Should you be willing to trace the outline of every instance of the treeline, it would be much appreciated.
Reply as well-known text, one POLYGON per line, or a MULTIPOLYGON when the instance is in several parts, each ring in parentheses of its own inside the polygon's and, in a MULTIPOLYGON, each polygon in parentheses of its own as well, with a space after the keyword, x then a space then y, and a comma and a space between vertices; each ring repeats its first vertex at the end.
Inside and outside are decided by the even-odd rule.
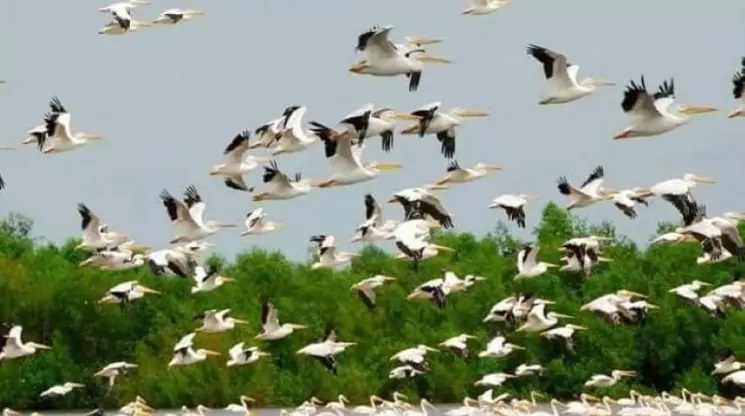
MULTIPOLYGON (((452 402, 483 391, 472 386, 485 373, 513 370, 520 363, 539 363, 546 367, 545 375, 506 381, 503 390, 526 396, 531 389, 556 397, 578 396, 584 382, 593 374, 619 369, 638 371, 638 376, 605 392, 611 395, 625 395, 629 388, 651 392, 672 391, 684 386, 692 390, 713 393, 720 387, 709 371, 721 353, 745 354, 745 313, 731 309, 726 318, 716 318, 668 293, 669 288, 697 279, 720 285, 729 280, 737 266, 734 262, 698 267, 694 261, 701 248, 690 244, 656 246, 642 251, 625 238, 617 238, 603 252, 615 261, 601 266, 588 280, 576 274, 550 273, 537 278, 515 282, 515 254, 520 245, 502 227, 481 239, 469 234, 437 234, 436 241, 457 251, 424 261, 416 274, 406 261, 396 260, 376 247, 368 247, 348 271, 311 271, 307 264, 292 263, 280 254, 258 250, 238 255, 232 264, 215 256, 208 261, 220 264, 225 275, 237 280, 209 293, 190 295, 191 281, 152 276, 147 269, 123 272, 108 272, 76 266, 86 255, 74 250, 75 240, 60 247, 34 242, 29 220, 14 215, 0 225, 0 321, 22 324, 25 339, 53 345, 53 349, 20 359, 0 362, 0 403, 18 409, 52 409, 91 408, 99 404, 106 390, 105 381, 91 376, 107 363, 124 360, 139 364, 139 369, 120 379, 104 403, 107 407, 120 406, 140 393, 152 406, 167 408, 199 404, 216 407, 235 402, 240 394, 250 394, 262 406, 293 406, 313 395, 331 401, 341 392, 356 403, 365 403, 370 394, 388 395, 395 390, 439 402, 452 402), (537 335, 502 328, 509 341, 527 348, 502 359, 481 359, 476 356, 500 326, 481 322, 493 304, 521 289, 558 302, 550 308, 577 317, 573 321, 590 329, 576 336, 576 355, 568 354, 537 335), (175 342, 200 324, 193 316, 212 308, 231 308, 233 315, 254 322, 221 334, 198 334, 196 345, 225 353, 236 342, 245 341, 271 353, 271 358, 248 366, 226 368, 226 355, 193 366, 166 368, 175 342), (388 358, 399 350, 423 343, 432 346, 463 331, 477 336, 470 357, 464 360, 446 351, 430 355, 431 370, 426 376, 407 380, 388 380, 388 372, 396 365, 388 358), (643 325, 609 326, 604 320, 578 309, 584 302, 623 288, 649 295, 649 301, 660 306, 643 325), (441 275, 444 270, 488 277, 467 291, 452 295, 442 311, 425 301, 406 301, 407 294, 418 284, 441 275), (360 343, 338 356, 339 375, 333 376, 314 360, 294 354, 302 345, 320 340, 327 325, 334 325, 341 340, 360 343), (280 321, 311 325, 280 342, 264 343, 252 339, 260 330, 260 297, 269 297, 279 310, 280 321), (119 282, 136 279, 162 292, 121 310, 117 306, 96 304, 106 291, 119 282), (377 311, 369 312, 350 289, 351 284, 376 274, 395 276, 398 280, 379 291, 377 311), (84 382, 87 387, 60 399, 40 399, 38 394, 47 388, 66 381, 84 382)), ((542 246, 540 258, 557 263, 561 254, 557 249, 565 239, 591 232, 615 236, 611 226, 589 227, 552 203, 546 206, 534 237, 542 246)))

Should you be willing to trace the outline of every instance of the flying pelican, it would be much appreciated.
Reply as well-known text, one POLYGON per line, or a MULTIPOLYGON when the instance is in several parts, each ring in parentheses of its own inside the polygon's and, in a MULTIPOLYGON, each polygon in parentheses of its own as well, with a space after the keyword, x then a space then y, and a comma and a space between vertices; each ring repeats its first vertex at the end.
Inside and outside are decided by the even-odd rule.
POLYGON ((421 260, 432 257, 437 256, 441 251, 454 252, 455 250, 449 247, 436 244, 430 242, 429 226, 425 220, 420 218, 416 218, 400 223, 393 232, 393 238, 397 247, 400 252, 399 258, 404 258, 413 260, 413 265, 414 269, 418 269, 418 264, 421 260))
POLYGON ((56 385, 44 391, 40 395, 40 397, 57 396, 63 396, 69 393, 76 388, 82 388, 86 386, 79 383, 70 382, 66 382, 60 385, 56 385))
POLYGON ((532 278, 540 275, 546 272, 550 268, 560 267, 556 264, 545 262, 538 262, 537 259, 538 252, 540 248, 538 245, 525 245, 522 250, 518 253, 517 262, 518 274, 513 278, 516 280, 527 278, 532 278))
MULTIPOLYGON (((276 146, 276 138, 281 132, 285 119, 284 114, 283 116, 275 119, 263 124, 257 128, 256 128, 254 132, 256 140, 249 144, 249 149, 259 148, 257 147, 271 148, 276 146)), ((288 111, 292 109, 292 107, 288 107, 288 111)))
POLYGON ((147 257, 143 252, 148 248, 137 245, 131 240, 110 249, 104 249, 100 250, 95 254, 87 259, 79 263, 78 267, 97 266, 101 270, 107 270, 116 271, 132 269, 146 265, 147 257))
POLYGON ((250 402, 252 403, 256 401, 253 398, 242 394, 239 398, 240 404, 230 404, 226 406, 223 410, 230 412, 244 413, 245 415, 249 415, 249 407, 248 403, 250 402))
POLYGON ((201 253, 215 245, 212 243, 201 241, 195 241, 173 247, 155 251, 148 254, 147 259, 147 264, 153 274, 160 275, 173 275, 185 278, 192 273, 196 274, 196 267, 198 262, 201 258, 201 253))
POLYGON ((191 289, 191 293, 208 292, 216 289, 225 283, 234 282, 234 278, 227 277, 220 275, 217 269, 211 267, 207 270, 202 266, 197 265, 194 269, 194 273, 193 277, 195 284, 191 289))
POLYGON ((281 223, 270 221, 265 221, 266 214, 263 212, 263 208, 259 207, 247 214, 245 222, 246 230, 241 233, 240 236, 251 235, 258 235, 281 229, 285 226, 281 223))
POLYGON ((276 161, 272 160, 268 166, 264 166, 264 172, 261 180, 268 186, 266 190, 253 195, 253 201, 276 200, 282 200, 294 198, 308 193, 313 187, 312 181, 302 178, 300 173, 296 173, 294 179, 290 179, 287 175, 279 170, 276 161))
POLYGON ((341 342, 337 341, 337 337, 335 331, 332 329, 327 330, 323 340, 319 342, 309 344, 300 349, 296 352, 297 354, 306 355, 316 359, 333 374, 337 374, 337 362, 334 356, 349 347, 358 344, 354 342, 341 342))
POLYGON ((21 339, 23 327, 19 325, 14 325, 5 336, 4 345, 0 353, 0 361, 3 360, 15 359, 33 354, 40 350, 48 350, 52 347, 43 344, 32 342, 22 342, 21 339))
POLYGON ((452 228, 453 224, 451 215, 444 206, 438 196, 426 189, 422 188, 409 188, 396 192, 388 202, 401 204, 404 209, 404 215, 408 220, 412 212, 418 211, 422 214, 432 217, 435 220, 444 228, 452 228))
POLYGON ((632 371, 618 370, 613 370, 610 375, 600 374, 596 374, 591 377, 584 385, 585 387, 600 388, 607 388, 613 386, 623 378, 626 377, 632 377, 636 375, 636 373, 632 371))
POLYGON ((559 322, 559 318, 574 318, 571 316, 554 312, 545 313, 545 304, 541 304, 534 306, 528 314, 526 322, 516 330, 519 332, 541 332, 547 330, 555 325, 559 322))
POLYGON ((347 264, 355 257, 359 255, 359 253, 337 251, 337 248, 335 242, 335 237, 331 235, 316 235, 311 237, 310 241, 318 244, 318 251, 317 253, 318 259, 311 267, 312 270, 323 268, 331 268, 347 264))
POLYGON ((631 219, 636 218, 637 214, 634 208, 638 202, 639 203, 647 206, 648 202, 644 198, 646 189, 636 187, 629 189, 625 189, 614 193, 610 193, 609 197, 616 207, 626 216, 631 219))
POLYGON ((696 301, 698 300, 699 296, 697 292, 705 286, 710 286, 710 283, 694 280, 689 283, 679 286, 669 290, 668 293, 672 293, 687 300, 696 301))
POLYGON ((83 231, 83 241, 75 248, 95 251, 97 250, 115 247, 121 245, 129 240, 128 236, 120 233, 110 232, 102 232, 102 225, 99 218, 83 203, 78 203, 78 211, 82 219, 81 228, 83 231))
POLYGON ((121 20, 115 19, 106 24, 105 26, 98 30, 98 34, 107 35, 123 35, 134 32, 138 31, 142 28, 146 28, 151 26, 151 24, 147 22, 143 22, 131 19, 127 20, 121 20))
POLYGON ((216 310, 218 309, 212 309, 195 316, 194 320, 202 320, 202 326, 196 329, 197 332, 203 332, 214 333, 227 331, 235 328, 236 324, 248 324, 248 322, 244 320, 235 318, 228 316, 230 309, 216 310))
POLYGON ((509 379, 516 378, 516 375, 500 372, 496 373, 492 373, 482 376, 482 378, 474 383, 475 386, 479 386, 500 387, 505 381, 509 379))
POLYGON ((231 347, 228 353, 230 358, 227 362, 227 366, 235 366, 249 364, 258 361, 261 357, 270 356, 271 354, 261 351, 256 347, 244 348, 244 342, 240 342, 231 347))
POLYGON ((480 117, 484 117, 489 114, 480 110, 472 110, 460 108, 455 108, 447 112, 440 111, 441 106, 441 102, 433 102, 420 107, 409 114, 418 118, 418 123, 407 128, 400 133, 409 135, 416 134, 420 137, 429 134, 435 134, 441 145, 441 152, 446 158, 451 159, 454 157, 456 148, 456 127, 460 125, 465 118, 480 117))
POLYGON ((382 213, 382 209, 373 196, 369 193, 364 196, 365 214, 365 221, 357 227, 356 233, 351 241, 352 243, 360 241, 370 242, 382 239, 389 239, 393 238, 393 234, 398 224, 392 220, 383 221, 382 213))
POLYGON ((104 297, 101 298, 98 302, 99 304, 106 303, 119 303, 123 309, 126 304, 127 304, 135 300, 143 298, 147 293, 154 294, 160 294, 161 292, 151 289, 140 284, 135 280, 121 283, 111 288, 104 297))
POLYGON ((383 286, 386 282, 395 281, 396 278, 382 275, 375 275, 375 276, 362 280, 352 285, 349 289, 356 291, 359 297, 366 306, 372 311, 376 305, 376 294, 375 290, 383 286))
POLYGON ((163 190, 160 196, 166 209, 172 223, 176 225, 179 229, 179 235, 170 241, 171 244, 190 242, 199 240, 215 234, 219 229, 235 227, 237 226, 234 224, 210 220, 205 222, 203 218, 206 206, 198 192, 194 186, 188 186, 184 194, 184 198, 183 202, 176 199, 167 191, 163 190))
POLYGON ((510 3, 510 0, 471 0, 470 5, 467 9, 462 12, 463 15, 467 15, 478 16, 490 14, 498 10, 504 6, 510 3))
POLYGON ((730 118, 741 117, 745 115, 745 96, 743 95, 743 91, 745 88, 745 56, 741 60, 741 70, 733 75, 732 81, 733 87, 733 91, 732 91, 734 99, 739 100, 739 105, 737 109, 731 112, 728 117, 730 118))
POLYGON ((323 188, 346 185, 367 181, 375 178, 384 171, 393 170, 403 168, 400 164, 373 162, 363 165, 361 158, 366 144, 355 143, 354 145, 351 138, 345 137, 340 137, 336 139, 331 138, 331 129, 316 122, 316 132, 324 143, 324 147, 325 155, 333 172, 332 176, 328 179, 317 183, 316 186, 323 188))
POLYGON ((503 358, 511 353, 516 350, 522 350, 526 349, 521 346, 506 342, 506 338, 501 335, 497 335, 488 343, 484 351, 479 352, 478 357, 488 357, 503 358))
POLYGON ((115 383, 115 379, 119 376, 127 374, 129 370, 137 368, 139 366, 136 364, 130 363, 123 361, 115 362, 108 364, 99 371, 93 375, 96 377, 104 377, 108 379, 109 389, 111 389, 115 383))
POLYGON ((306 107, 302 106, 291 106, 279 131, 275 138, 276 142, 271 153, 274 157, 282 154, 299 152, 304 150, 319 140, 318 133, 312 129, 305 131, 302 128, 302 118, 306 111, 306 107))
POLYGON ((257 168, 260 163, 270 162, 268 158, 258 157, 252 155, 244 156, 249 149, 249 132, 246 129, 235 136, 225 149, 223 153, 225 158, 223 163, 215 166, 210 170, 209 174, 213 176, 219 175, 225 177, 225 185, 230 188, 238 190, 253 191, 245 183, 243 175, 257 168))
POLYGON ((181 338, 178 343, 173 347, 174 354, 172 360, 168 363, 168 367, 188 365, 194 364, 206 360, 208 356, 217 356, 221 353, 206 349, 201 349, 193 350, 193 340, 196 334, 195 331, 181 338))
POLYGON ((631 117, 631 125, 615 136, 614 139, 624 139, 636 137, 659 135, 679 127, 688 122, 691 116, 709 112, 716 111, 716 108, 700 106, 688 106, 680 105, 672 111, 675 96, 673 80, 663 82, 654 95, 650 95, 646 88, 644 78, 642 75, 640 85, 631 80, 624 92, 624 97, 620 107, 631 117))
POLYGON ((287 323, 280 325, 278 318, 278 311, 270 301, 264 301, 262 304, 261 320, 262 324, 262 332, 255 337, 257 339, 269 341, 282 339, 292 334, 295 329, 304 329, 308 326, 290 323, 287 323))
POLYGON ((686 173, 682 177, 669 179, 658 183, 650 187, 647 193, 642 192, 642 196, 657 196, 672 204, 685 217, 690 216, 696 205, 691 192, 692 189, 699 184, 711 184, 715 183, 714 179, 696 174, 690 173, 686 173))
POLYGON ((374 109, 370 103, 345 117, 340 123, 340 127, 337 131, 337 135, 352 134, 360 140, 361 142, 368 138, 379 136, 381 137, 381 147, 384 152, 388 152, 392 149, 394 137, 395 123, 396 120, 418 120, 418 118, 404 113, 398 113, 387 107, 374 109))
POLYGON ((453 160, 448 164, 446 176, 434 183, 438 186, 470 182, 479 179, 483 178, 487 175, 494 172, 501 171, 501 167, 494 165, 490 165, 479 162, 472 168, 462 168, 457 161, 453 160))
POLYGON ((186 10, 175 8, 163 11, 160 15, 153 23, 156 24, 165 24, 174 25, 182 21, 188 21, 200 16, 204 16, 206 13, 196 10, 186 10))
POLYGON ((602 166, 597 166, 595 169, 582 184, 579 189, 572 187, 565 177, 560 177, 557 182, 559 191, 562 194, 569 197, 571 203, 565 208, 568 210, 585 207, 589 206, 602 200, 608 199, 613 190, 603 187, 604 179, 604 170, 602 166))
POLYGON ((415 377, 417 375, 425 374, 426 372, 417 369, 410 365, 404 365, 393 368, 389 373, 389 379, 403 379, 415 377))
POLYGON ((45 114, 46 135, 37 136, 38 149, 43 153, 59 153, 73 150, 94 140, 102 139, 101 135, 80 132, 73 134, 70 127, 71 117, 70 113, 65 109, 58 97, 52 97, 49 104, 52 110, 51 113, 45 114), (52 142, 46 146, 49 139, 52 142))
POLYGON ((459 356, 463 358, 468 358, 468 350, 467 341, 470 339, 474 339, 478 338, 472 335, 464 333, 448 339, 438 344, 440 347, 444 347, 449 349, 455 353, 459 356))
POLYGON ((569 63, 566 56, 543 47, 531 44, 527 49, 528 53, 542 64, 544 73, 549 90, 547 95, 538 103, 542 105, 551 104, 561 104, 571 102, 591 94, 595 92, 598 87, 605 86, 612 86, 616 83, 600 79, 586 78, 580 81, 577 80, 579 66, 569 63))
POLYGON ((727 374, 745 368, 745 363, 738 361, 734 355, 729 355, 727 358, 719 361, 714 364, 714 368, 711 373, 712 375, 719 374, 727 374))
MULTIPOLYGON (((349 71, 355 73, 389 77, 405 75, 409 78, 409 91, 417 91, 420 82, 423 68, 423 62, 433 60, 425 56, 418 56, 414 55, 425 51, 416 47, 408 50, 399 48, 389 40, 389 34, 394 26, 390 25, 382 28, 374 28, 357 38, 362 44, 366 59, 350 67, 349 71)), ((358 44, 358 49, 362 46, 358 44)))
POLYGON ((131 19, 130 13, 132 9, 142 5, 149 5, 151 1, 143 0, 130 0, 128 1, 123 1, 111 4, 107 6, 99 8, 99 12, 108 13, 112 14, 115 18, 123 20, 131 19))
POLYGON ((573 337, 576 331, 586 330, 587 328, 580 326, 572 324, 565 324, 567 325, 552 328, 539 334, 546 339, 557 340, 561 340, 564 344, 568 351, 574 352, 574 344, 573 337))
MULTIPOLYGON (((542 375, 545 370, 544 367, 539 364, 526 364, 524 363, 519 365, 515 368, 514 375, 518 377, 521 377, 535 375, 542 375)), ((535 396, 539 395, 536 393, 532 393, 532 401, 535 402, 535 396)))
POLYGON ((439 350, 423 344, 420 344, 415 347, 405 349, 398 352, 389 358, 392 360, 396 360, 405 365, 409 365, 420 371, 429 371, 429 367, 425 357, 428 352, 439 352, 439 350))
POLYGON ((520 228, 525 228, 526 224, 526 215, 524 209, 525 206, 528 202, 536 200, 536 197, 526 194, 505 194, 499 196, 493 200, 489 206, 490 209, 500 208, 505 210, 508 220, 515 221, 520 228))
MULTIPOLYGON (((424 62, 441 63, 452 63, 449 60, 427 54, 425 50, 421 49, 422 45, 436 44, 441 43, 442 39, 414 36, 405 36, 403 43, 393 43, 396 49, 403 53, 413 51, 417 57, 424 62)), ((377 24, 371 28, 358 36, 355 50, 359 52, 364 52, 369 38, 376 34, 381 29, 377 24)))

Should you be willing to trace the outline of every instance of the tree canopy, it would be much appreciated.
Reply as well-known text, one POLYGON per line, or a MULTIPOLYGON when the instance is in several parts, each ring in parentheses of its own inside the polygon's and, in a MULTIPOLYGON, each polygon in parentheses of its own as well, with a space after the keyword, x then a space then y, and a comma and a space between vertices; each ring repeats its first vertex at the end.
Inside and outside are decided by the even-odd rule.
POLYGON ((14 360, 0 361, 0 401, 15 408, 54 409, 83 408, 98 405, 107 388, 105 381, 91 376, 108 363, 123 360, 139 364, 139 368, 121 378, 103 404, 114 407, 140 393, 155 408, 198 404, 220 407, 247 393, 262 406, 290 406, 313 395, 329 401, 342 392, 355 403, 365 402, 370 394, 388 395, 395 390, 439 402, 452 402, 485 390, 472 386, 482 375, 497 371, 511 372, 519 363, 540 364, 546 368, 544 375, 508 380, 501 389, 522 396, 533 390, 557 397, 576 397, 589 377, 618 368, 636 371, 639 375, 607 390, 607 395, 625 395, 629 388, 645 391, 668 391, 682 388, 711 393, 721 389, 710 369, 723 352, 745 353, 745 311, 730 309, 725 318, 717 318, 669 293, 669 289, 696 279, 719 285, 732 279, 735 261, 696 267, 697 244, 656 245, 642 251, 630 240, 617 236, 609 224, 591 227, 550 202, 534 232, 544 260, 558 263, 562 241, 592 232, 615 237, 602 253, 614 261, 603 265, 590 276, 552 271, 535 278, 515 281, 515 256, 521 244, 501 225, 486 237, 454 233, 436 233, 435 240, 456 250, 424 261, 417 270, 372 245, 345 270, 310 270, 308 265, 288 261, 282 254, 257 250, 238 255, 232 263, 214 255, 209 261, 220 265, 222 273, 236 281, 209 293, 190 294, 190 280, 153 276, 147 268, 118 272, 77 267, 86 255, 74 249, 76 240, 59 247, 34 241, 30 221, 16 214, 0 224, 0 321, 24 325, 24 338, 51 345, 52 349, 14 360), (535 333, 517 333, 501 324, 481 322, 494 303, 518 291, 531 291, 556 302, 551 309, 576 317, 570 321, 589 329, 576 335, 576 354, 567 353, 535 333), (475 352, 463 359, 447 351, 428 355, 431 372, 411 379, 389 380, 388 373, 396 364, 388 359, 399 350, 421 344, 433 346, 462 332, 478 336, 469 346, 472 352, 482 350, 498 327, 510 342, 526 347, 502 359, 479 358, 475 352), (253 322, 226 333, 196 335, 199 345, 224 353, 192 366, 167 368, 175 342, 198 326, 193 316, 211 308, 230 308, 233 315, 253 322), (578 311, 582 303, 622 288, 646 294, 659 307, 643 324, 613 326, 593 314, 578 311), (425 301, 408 301, 406 297, 415 286, 441 275, 444 270, 487 277, 466 291, 451 295, 442 310, 425 301), (316 362, 294 353, 304 345, 319 340, 328 325, 335 327, 340 339, 359 343, 338 355, 338 375, 332 375, 316 362), (282 341, 264 342, 253 339, 260 329, 261 297, 271 298, 282 320, 310 325, 282 341), (96 303, 109 288, 126 280, 137 280, 163 293, 139 300, 126 308, 96 303), (372 312, 363 305, 349 286, 376 273, 398 278, 378 292, 378 306, 372 312), (226 367, 227 350, 240 340, 271 353, 271 357, 246 366, 226 367), (58 399, 39 399, 41 391, 66 381, 83 382, 87 387, 58 399))

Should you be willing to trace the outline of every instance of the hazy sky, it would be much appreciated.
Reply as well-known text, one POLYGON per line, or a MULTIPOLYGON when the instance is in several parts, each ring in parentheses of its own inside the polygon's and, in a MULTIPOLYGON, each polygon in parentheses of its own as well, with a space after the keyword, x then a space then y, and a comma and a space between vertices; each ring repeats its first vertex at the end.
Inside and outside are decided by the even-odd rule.
MULTIPOLYGON (((80 233, 76 203, 83 201, 114 229, 124 230, 144 244, 162 247, 175 232, 157 195, 164 188, 179 197, 187 185, 194 183, 207 203, 206 218, 241 222, 254 206, 249 194, 228 189, 207 171, 222 160, 222 150, 239 130, 253 128, 275 117, 288 105, 307 105, 306 119, 332 123, 366 102, 407 112, 436 99, 446 107, 475 107, 491 112, 488 118, 467 120, 458 132, 457 160, 465 167, 480 161, 504 166, 503 173, 446 192, 443 197, 460 231, 482 233, 491 230, 504 213, 486 209, 491 199, 503 193, 532 193, 542 199, 528 209, 528 227, 535 225, 541 207, 548 199, 566 203, 555 187, 556 177, 566 175, 572 183, 580 184, 596 165, 604 165, 608 187, 646 186, 690 171, 715 177, 719 184, 697 188, 696 195, 713 213, 745 209, 743 175, 745 119, 727 120, 727 111, 735 106, 729 81, 745 51, 742 35, 743 8, 740 1, 695 2, 634 0, 620 1, 572 0, 550 1, 519 0, 490 16, 461 16, 467 1, 395 0, 359 1, 320 0, 160 1, 135 10, 135 18, 152 21, 164 8, 198 8, 208 15, 173 27, 154 27, 121 38, 96 34, 109 18, 96 10, 108 2, 10 1, 0 17, 0 46, 5 56, 0 74, 9 83, 0 86, 1 144, 20 144, 29 129, 40 123, 50 97, 56 94, 71 113, 73 130, 101 133, 105 140, 70 153, 42 156, 34 146, 0 154, 0 170, 8 185, 0 196, 2 211, 18 210, 35 219, 35 232, 57 242, 80 233), (394 25, 394 41, 409 35, 441 37, 445 41, 429 50, 453 60, 455 64, 427 66, 418 92, 408 92, 406 78, 376 78, 348 73, 347 68, 361 58, 354 53, 357 35, 375 24, 394 25), (656 138, 617 142, 610 139, 629 122, 619 107, 624 84, 644 73, 649 89, 673 75, 680 103, 713 105, 725 111, 704 115, 678 130, 656 138), (585 99, 561 106, 538 106, 544 82, 540 65, 525 53, 528 42, 563 52, 580 67, 580 76, 604 77, 619 83, 585 99)), ((307 238, 313 234, 335 234, 344 250, 363 214, 362 196, 369 192, 382 201, 399 189, 421 185, 441 178, 447 165, 435 137, 397 136, 393 152, 383 155, 377 138, 370 141, 363 160, 403 163, 405 168, 359 185, 313 192, 299 199, 262 203, 270 218, 288 224, 288 228, 273 234, 240 238, 236 228, 213 238, 219 252, 229 256, 252 245, 281 250, 296 260, 307 255, 307 238)), ((659 221, 679 219, 670 205, 657 200, 632 222, 609 204, 578 211, 592 221, 612 218, 621 234, 646 242, 659 221)), ((280 169, 320 180, 330 175, 320 144, 302 153, 279 157, 280 169)), ((401 208, 384 206, 385 217, 401 218, 401 208)), ((247 183, 260 187, 260 169, 247 175, 247 183)))

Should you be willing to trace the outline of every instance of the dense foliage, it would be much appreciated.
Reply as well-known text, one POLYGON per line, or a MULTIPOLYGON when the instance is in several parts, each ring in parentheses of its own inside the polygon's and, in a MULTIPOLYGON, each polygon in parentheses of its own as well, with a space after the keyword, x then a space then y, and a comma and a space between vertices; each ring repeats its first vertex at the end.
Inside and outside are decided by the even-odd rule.
MULTIPOLYGON (((74 250, 75 241, 60 247, 33 242, 28 221, 15 216, 0 224, 0 320, 24 325, 24 338, 53 345, 53 349, 25 358, 0 362, 0 402, 16 408, 82 408, 96 406, 106 390, 104 381, 91 376, 106 363, 123 360, 138 363, 140 368, 120 380, 105 401, 107 406, 120 405, 139 392, 155 407, 191 405, 223 406, 248 393, 264 406, 289 406, 314 395, 330 400, 341 392, 358 404, 374 393, 388 395, 393 389, 439 402, 459 401, 464 395, 479 393, 472 385, 483 374, 500 370, 511 371, 522 362, 543 364, 547 370, 542 377, 528 377, 506 382, 505 389, 522 395, 533 389, 558 397, 576 396, 589 376, 616 368, 639 371, 639 376, 606 392, 612 395, 625 394, 629 386, 642 391, 674 390, 682 386, 711 393, 718 388, 716 379, 709 375, 713 362, 723 351, 745 352, 745 312, 732 310, 725 319, 717 319, 666 292, 672 287, 697 279, 719 284, 729 280, 737 263, 729 262, 712 266, 695 267, 696 245, 655 246, 643 252, 626 239, 618 239, 603 252, 616 261, 604 265, 588 280, 573 274, 550 273, 534 279, 514 282, 516 242, 503 229, 480 239, 468 234, 438 234, 438 243, 456 248, 456 253, 426 260, 415 274, 406 261, 396 260, 375 247, 368 247, 348 271, 311 271, 307 265, 290 262, 280 254, 256 251, 239 255, 232 264, 212 257, 235 282, 208 293, 190 295, 191 282, 175 278, 153 277, 147 269, 124 272, 105 272, 76 266, 85 256, 74 250), (568 355, 537 335, 507 332, 510 341, 528 348, 501 359, 481 359, 476 356, 493 334, 494 326, 480 322, 493 304, 517 290, 531 290, 558 303, 552 309, 578 317, 573 321, 590 329, 576 336, 577 355, 568 355), (259 330, 260 296, 269 296, 280 311, 280 320, 311 325, 284 340, 260 345, 273 357, 248 366, 226 368, 226 357, 213 357, 198 365, 167 369, 174 342, 198 325, 193 316, 211 308, 231 308, 233 315, 255 322, 221 334, 198 334, 196 345, 224 352, 241 339, 252 345, 259 330), (448 352, 430 355, 431 372, 424 377, 400 381, 388 380, 388 372, 395 366, 388 358, 397 351, 423 342, 432 346, 464 331, 478 336, 466 361, 448 352), (579 312, 579 305, 596 297, 623 288, 649 294, 650 301, 660 306, 642 326, 632 325, 613 327, 590 313, 579 312), (442 269, 488 277, 466 292, 452 295, 443 311, 424 301, 406 301, 406 295, 417 285, 439 275, 442 269), (339 355, 339 375, 333 376, 314 360, 294 354, 301 346, 320 339, 327 324, 334 324, 342 340, 360 343, 339 355), (97 300, 116 283, 136 279, 164 293, 147 298, 122 311, 116 305, 98 305, 97 300), (379 273, 399 278, 380 292, 378 309, 370 313, 350 289, 352 283, 379 273), (60 399, 38 399, 40 391, 64 381, 84 382, 88 387, 60 399)), ((558 262, 561 253, 556 249, 564 240, 590 231, 587 226, 549 203, 535 232, 544 260, 558 262)), ((598 232, 614 234, 612 228, 605 224, 598 232)))

